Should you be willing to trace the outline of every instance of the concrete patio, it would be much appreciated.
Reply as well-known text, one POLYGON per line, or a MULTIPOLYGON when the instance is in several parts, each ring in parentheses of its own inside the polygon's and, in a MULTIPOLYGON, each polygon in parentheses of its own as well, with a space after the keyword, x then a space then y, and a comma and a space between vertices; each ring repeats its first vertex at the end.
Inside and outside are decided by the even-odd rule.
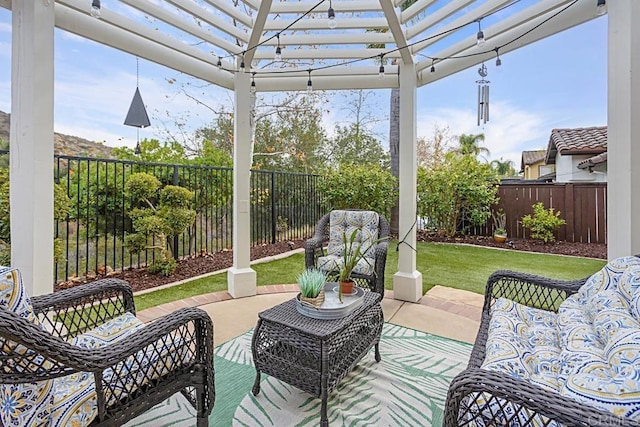
MULTIPOLYGON (((406 327, 470 343, 474 342, 479 326, 483 300, 483 296, 475 293, 439 286, 435 286, 424 295, 417 303, 405 302, 393 299, 393 291, 386 291, 382 304, 385 321, 406 327)), ((184 299, 144 310, 136 315, 146 323, 182 307, 199 307, 207 312, 214 321, 214 342, 216 346, 244 333, 255 326, 258 318, 258 313, 264 310, 294 297, 298 291, 297 285, 272 285, 258 287, 258 295, 250 297, 233 299, 227 291, 217 292, 184 299)))

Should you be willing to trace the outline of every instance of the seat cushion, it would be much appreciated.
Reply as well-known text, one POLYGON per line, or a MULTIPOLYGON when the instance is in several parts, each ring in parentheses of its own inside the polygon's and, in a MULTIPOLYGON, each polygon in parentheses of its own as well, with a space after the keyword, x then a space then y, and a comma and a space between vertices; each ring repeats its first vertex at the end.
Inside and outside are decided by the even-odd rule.
MULTIPOLYGON (((357 211, 335 210, 330 213, 329 241, 327 247, 327 255, 333 260, 341 258, 344 250, 343 239, 346 234, 347 240, 355 230, 356 233, 353 244, 360 245, 369 264, 373 266, 375 258, 374 245, 378 238, 379 228, 379 216, 376 212, 370 211, 357 211)), ((360 266, 360 271, 369 271, 366 261, 364 265, 360 266)), ((324 271, 330 271, 331 269, 325 267, 324 271)), ((320 260, 318 260, 318 266, 322 265, 320 260)), ((373 267, 371 267, 371 272, 373 271, 373 267)), ((362 273, 365 274, 371 274, 373 273, 362 273)))

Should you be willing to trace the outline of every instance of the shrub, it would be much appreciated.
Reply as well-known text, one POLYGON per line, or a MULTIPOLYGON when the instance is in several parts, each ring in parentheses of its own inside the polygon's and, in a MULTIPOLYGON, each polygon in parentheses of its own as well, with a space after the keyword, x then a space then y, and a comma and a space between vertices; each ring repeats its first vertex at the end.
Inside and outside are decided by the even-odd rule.
POLYGON ((169 239, 184 232, 194 220, 196 212, 188 207, 193 197, 193 192, 181 187, 169 185, 162 188, 159 179, 147 173, 135 173, 130 176, 125 185, 125 192, 138 206, 129 211, 135 233, 127 235, 124 243, 133 254, 148 249, 159 251, 159 255, 148 269, 152 273, 159 273, 165 276, 172 275, 177 266, 172 254, 169 239), (150 237, 159 244, 149 244, 150 237))
POLYGON ((491 207, 498 202, 495 174, 490 165, 480 162, 471 155, 461 155, 454 153, 448 153, 443 162, 429 169, 419 167, 417 187, 418 199, 417 207, 419 216, 428 218, 430 224, 437 228, 439 232, 450 237, 455 235, 463 221, 469 226, 484 224, 491 214, 491 207))
POLYGON ((331 170, 323 175, 318 184, 318 189, 323 198, 323 202, 331 209, 361 209, 375 211, 389 218, 390 212, 397 198, 398 187, 397 180, 390 172, 377 165, 351 165, 344 164, 339 167, 331 170))
POLYGON ((533 214, 524 216, 522 219, 522 223, 523 227, 530 230, 532 239, 542 240, 544 243, 553 242, 555 239, 554 232, 561 226, 567 223, 566 221, 560 217, 560 211, 554 211, 554 208, 545 209, 542 202, 538 202, 532 206, 533 210, 533 214))

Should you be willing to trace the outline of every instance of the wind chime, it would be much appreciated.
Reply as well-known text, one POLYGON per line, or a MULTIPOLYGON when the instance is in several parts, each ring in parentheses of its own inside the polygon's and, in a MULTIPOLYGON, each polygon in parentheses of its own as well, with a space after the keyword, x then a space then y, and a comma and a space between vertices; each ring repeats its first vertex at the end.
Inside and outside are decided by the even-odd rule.
POLYGON ((140 154, 141 150, 140 148, 139 129, 150 126, 150 122, 139 90, 139 58, 136 58, 136 89, 123 125, 137 127, 137 142, 135 150, 135 154, 140 154))
POLYGON ((478 69, 478 73, 482 79, 475 81, 478 85, 478 103, 477 126, 480 126, 481 122, 484 124, 489 121, 489 85, 490 81, 484 79, 488 74, 488 70, 484 63, 482 63, 482 66, 478 69))

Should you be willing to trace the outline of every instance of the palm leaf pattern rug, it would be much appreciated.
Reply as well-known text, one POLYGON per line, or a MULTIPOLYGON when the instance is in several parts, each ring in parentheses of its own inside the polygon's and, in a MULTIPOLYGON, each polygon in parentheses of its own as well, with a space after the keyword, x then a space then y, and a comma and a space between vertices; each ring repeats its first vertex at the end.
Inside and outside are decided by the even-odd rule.
MULTIPOLYGON (((382 360, 379 364, 375 362, 372 349, 329 397, 328 414, 330 425, 395 426, 430 426, 442 424, 443 410, 449 384, 453 377, 467 366, 472 345, 391 324, 384 323, 380 346, 382 360)), ((210 425, 225 426, 318 426, 321 400, 263 373, 260 394, 254 397, 251 392, 255 374, 251 353, 252 330, 216 348, 215 357, 216 402, 210 420, 210 425)), ((129 427, 190 426, 195 424, 194 410, 181 395, 177 394, 129 423, 129 427)))

